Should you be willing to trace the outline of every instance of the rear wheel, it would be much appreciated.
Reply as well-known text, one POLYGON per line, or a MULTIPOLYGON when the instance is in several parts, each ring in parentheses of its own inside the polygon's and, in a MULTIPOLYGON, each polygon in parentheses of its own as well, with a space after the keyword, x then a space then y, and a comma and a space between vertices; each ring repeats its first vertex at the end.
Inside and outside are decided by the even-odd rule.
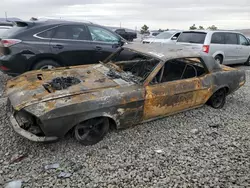
POLYGON ((215 58, 215 60, 218 64, 222 64, 223 60, 222 56, 218 55, 216 56, 215 56, 214 60, 215 58))
POLYGON ((224 104, 225 106, 226 98, 226 91, 225 89, 221 89, 217 91, 216 91, 209 100, 208 103, 211 106, 216 109, 220 109, 223 108, 224 104))
POLYGON ((248 59, 245 63, 246 66, 250 66, 250 55, 248 59))
POLYGON ((43 60, 39 62, 34 65, 33 70, 41 70, 52 69, 57 67, 61 67, 59 66, 61 65, 56 62, 52 60, 43 60))
POLYGON ((74 134, 77 141, 78 141, 82 144, 87 146, 88 145, 93 145, 97 143, 103 139, 108 132, 109 128, 109 119, 105 117, 99 117, 101 118, 97 118, 91 119, 77 125, 74 130, 74 134))

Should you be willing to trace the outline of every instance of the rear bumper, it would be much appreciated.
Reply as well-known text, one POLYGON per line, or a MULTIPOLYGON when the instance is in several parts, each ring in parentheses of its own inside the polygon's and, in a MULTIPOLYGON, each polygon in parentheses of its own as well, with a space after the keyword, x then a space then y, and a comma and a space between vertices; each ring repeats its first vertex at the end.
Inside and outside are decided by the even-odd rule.
POLYGON ((15 132, 16 132, 20 135, 30 140, 30 141, 37 142, 49 142, 53 141, 58 140, 58 137, 48 137, 44 136, 40 137, 25 130, 20 127, 17 121, 14 116, 10 113, 9 114, 9 118, 11 125, 15 132))
POLYGON ((5 56, 0 56, 0 71, 4 73, 5 74, 12 76, 17 76, 27 71, 27 66, 28 62, 27 61, 23 56, 19 55, 3 55, 5 56))

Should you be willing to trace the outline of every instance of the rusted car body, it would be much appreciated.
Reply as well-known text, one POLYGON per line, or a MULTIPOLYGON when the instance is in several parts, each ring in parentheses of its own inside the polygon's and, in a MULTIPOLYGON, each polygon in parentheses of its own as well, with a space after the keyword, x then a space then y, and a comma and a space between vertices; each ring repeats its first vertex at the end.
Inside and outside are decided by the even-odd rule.
POLYGON ((62 137, 71 130, 75 131, 76 137, 79 141, 86 145, 95 144, 103 138, 108 130, 110 123, 114 123, 117 129, 124 128, 143 122, 149 121, 183 111, 188 109, 197 108, 207 103, 216 108, 220 108, 224 106, 226 96, 245 84, 245 75, 244 71, 220 65, 215 62, 213 57, 200 53, 188 48, 174 45, 153 45, 129 44, 119 49, 106 60, 100 64, 71 67, 58 68, 53 70, 45 70, 28 72, 9 81, 6 87, 6 94, 8 98, 8 102, 10 119, 11 124, 15 131, 21 135, 33 141, 43 142, 55 140, 62 137), (133 51, 145 58, 128 61, 115 62, 115 59, 124 49, 133 51), (97 139, 92 140, 88 138, 89 141, 85 142, 86 134, 97 133, 91 132, 94 126, 100 133, 97 139), (105 129, 100 128, 101 124, 105 124, 105 129), (80 130, 82 125, 84 129, 80 130))

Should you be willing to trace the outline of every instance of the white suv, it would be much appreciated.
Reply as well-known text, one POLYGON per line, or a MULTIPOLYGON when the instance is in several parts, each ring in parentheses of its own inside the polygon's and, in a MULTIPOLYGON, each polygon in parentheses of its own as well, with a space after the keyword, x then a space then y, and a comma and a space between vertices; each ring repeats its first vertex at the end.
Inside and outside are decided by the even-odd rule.
POLYGON ((182 32, 177 41, 177 44, 182 44, 192 46, 195 48, 198 48, 204 52, 209 54, 213 56, 218 63, 225 64, 233 64, 244 63, 250 67, 250 44, 246 37, 242 34, 237 32, 227 31, 200 31, 194 30, 196 31, 186 31, 182 32))

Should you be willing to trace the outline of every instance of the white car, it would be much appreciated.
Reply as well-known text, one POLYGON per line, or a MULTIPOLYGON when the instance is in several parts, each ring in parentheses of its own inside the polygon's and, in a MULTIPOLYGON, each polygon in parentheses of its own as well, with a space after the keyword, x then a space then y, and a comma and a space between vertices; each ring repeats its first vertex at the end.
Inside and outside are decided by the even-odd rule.
POLYGON ((175 43, 181 33, 181 31, 167 31, 163 32, 152 38, 148 38, 143 40, 142 43, 169 43, 175 43))
POLYGON ((250 67, 250 43, 247 39, 242 33, 231 31, 215 30, 217 31, 203 30, 205 31, 199 30, 192 31, 183 31, 179 37, 176 44, 179 44, 192 47, 192 48, 197 49, 206 53, 214 57, 214 58, 218 63, 227 65, 234 64, 239 64, 244 63, 250 67))

